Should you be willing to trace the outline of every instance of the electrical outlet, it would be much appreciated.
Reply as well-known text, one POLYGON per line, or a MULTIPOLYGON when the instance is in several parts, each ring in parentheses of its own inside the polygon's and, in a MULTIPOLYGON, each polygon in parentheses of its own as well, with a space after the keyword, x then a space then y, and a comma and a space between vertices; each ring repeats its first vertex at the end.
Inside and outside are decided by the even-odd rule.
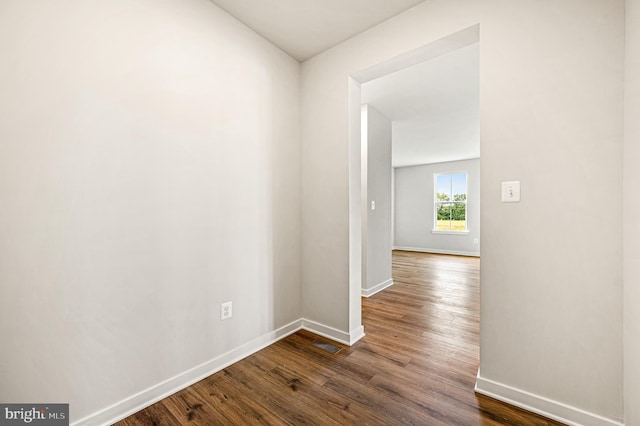
POLYGON ((232 318, 232 302, 230 301, 221 304, 221 320, 224 320, 232 318))

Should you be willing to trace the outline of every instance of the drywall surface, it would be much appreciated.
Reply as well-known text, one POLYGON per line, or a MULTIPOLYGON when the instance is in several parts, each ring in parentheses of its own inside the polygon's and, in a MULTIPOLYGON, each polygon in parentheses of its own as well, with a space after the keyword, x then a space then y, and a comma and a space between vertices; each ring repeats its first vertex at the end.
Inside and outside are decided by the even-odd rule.
POLYGON ((392 248, 391 231, 392 227, 391 210, 392 206, 391 195, 392 191, 391 184, 392 169, 391 165, 392 155, 392 128, 391 121, 370 105, 365 105, 366 112, 363 116, 363 121, 366 125, 367 130, 366 137, 367 163, 366 167, 367 209, 367 231, 366 265, 367 269, 366 280, 362 286, 362 290, 372 290, 381 285, 387 283, 391 280, 391 254, 392 248), (375 203, 374 208, 371 203, 375 203))
POLYGON ((68 2, 55 0, 37 3, 7 0, 0 7, 0 48, 3 64, 0 70, 0 337, 2 344, 0 400, 4 402, 70 402, 72 423, 168 379, 301 317, 300 279, 299 64, 206 0, 130 0, 68 2), (220 303, 233 300, 233 319, 220 321, 220 303))
POLYGON ((394 204, 394 246, 398 248, 411 249, 430 252, 436 252, 471 255, 480 255, 479 241, 480 235, 480 159, 473 160, 457 161, 416 166, 394 168, 395 177, 394 204), (440 173, 453 173, 456 172, 467 172, 467 227, 468 233, 452 234, 434 233, 434 175, 440 173), (473 242, 478 239, 478 243, 473 242))
POLYGON ((537 396, 535 403, 548 399, 568 407, 574 415, 579 409, 618 422, 622 417, 622 246, 621 223, 623 111, 624 1, 570 0, 559 2, 476 0, 430 0, 303 63, 302 70, 303 287, 303 308, 317 321, 346 331, 350 319, 347 298, 349 283, 349 170, 348 77, 362 70, 463 29, 480 23, 481 193, 482 246, 481 377, 537 396), (504 205, 500 200, 500 183, 513 180, 522 181, 522 203, 504 205), (604 194, 611 209, 602 207, 604 194))
POLYGON ((624 161, 623 207, 624 253, 624 388, 625 425, 640 425, 640 252, 640 198, 640 169, 638 165, 640 161, 640 102, 640 0, 626 0, 625 4, 626 22, 625 110, 624 161))

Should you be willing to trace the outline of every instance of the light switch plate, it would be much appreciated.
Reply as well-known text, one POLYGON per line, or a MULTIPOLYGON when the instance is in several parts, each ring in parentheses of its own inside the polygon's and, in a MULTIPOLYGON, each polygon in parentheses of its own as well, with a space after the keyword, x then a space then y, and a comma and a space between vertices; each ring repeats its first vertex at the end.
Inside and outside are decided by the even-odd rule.
POLYGON ((502 182, 502 202, 509 203, 520 202, 520 181, 510 181, 506 182, 502 182))

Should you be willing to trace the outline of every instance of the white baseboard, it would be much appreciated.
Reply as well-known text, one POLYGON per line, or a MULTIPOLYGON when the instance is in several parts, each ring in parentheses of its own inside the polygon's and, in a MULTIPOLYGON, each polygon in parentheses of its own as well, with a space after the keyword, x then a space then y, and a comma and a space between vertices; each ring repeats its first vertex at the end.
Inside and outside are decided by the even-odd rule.
POLYGON ((543 416, 566 424, 570 426, 623 426, 623 423, 594 414, 572 406, 537 395, 503 384, 487 379, 481 377, 479 370, 475 388, 475 392, 543 416))
POLYGON ((237 362, 301 329, 305 329, 316 334, 332 339, 344 344, 351 345, 364 336, 364 330, 362 326, 350 333, 346 333, 331 327, 316 322, 303 319, 299 319, 278 329, 252 340, 230 351, 127 398, 115 404, 79 420, 73 422, 71 426, 107 426, 125 418, 181 390, 237 362))
POLYGON ((357 328, 353 330, 351 330, 350 335, 349 347, 350 346, 351 346, 361 339, 365 336, 364 327, 362 325, 357 328))
POLYGON ((302 319, 302 328, 313 333, 350 346, 357 342, 359 340, 365 335, 363 325, 348 333, 307 319, 302 319))
POLYGON ((425 248, 408 247, 400 246, 393 246, 392 250, 397 250, 408 251, 429 253, 454 255, 465 256, 480 257, 480 252, 472 252, 452 250, 448 250, 425 248))
POLYGON ((389 287, 394 284, 393 279, 391 278, 387 280, 376 285, 371 288, 367 289, 361 289, 361 293, 363 297, 369 297, 389 287))
POLYGON ((302 328, 302 320, 298 320, 248 342, 230 351, 158 384, 129 397, 115 404, 89 416, 72 423, 72 426, 110 425, 131 415, 221 370, 295 332, 302 328))

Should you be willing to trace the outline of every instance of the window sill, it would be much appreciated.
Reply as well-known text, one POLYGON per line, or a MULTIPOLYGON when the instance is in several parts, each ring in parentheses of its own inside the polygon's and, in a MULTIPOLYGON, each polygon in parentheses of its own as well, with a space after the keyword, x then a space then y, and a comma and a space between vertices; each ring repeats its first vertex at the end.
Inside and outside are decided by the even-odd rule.
POLYGON ((462 236, 470 234, 468 230, 464 231, 449 231, 435 230, 431 230, 432 234, 452 235, 457 235, 462 236))

